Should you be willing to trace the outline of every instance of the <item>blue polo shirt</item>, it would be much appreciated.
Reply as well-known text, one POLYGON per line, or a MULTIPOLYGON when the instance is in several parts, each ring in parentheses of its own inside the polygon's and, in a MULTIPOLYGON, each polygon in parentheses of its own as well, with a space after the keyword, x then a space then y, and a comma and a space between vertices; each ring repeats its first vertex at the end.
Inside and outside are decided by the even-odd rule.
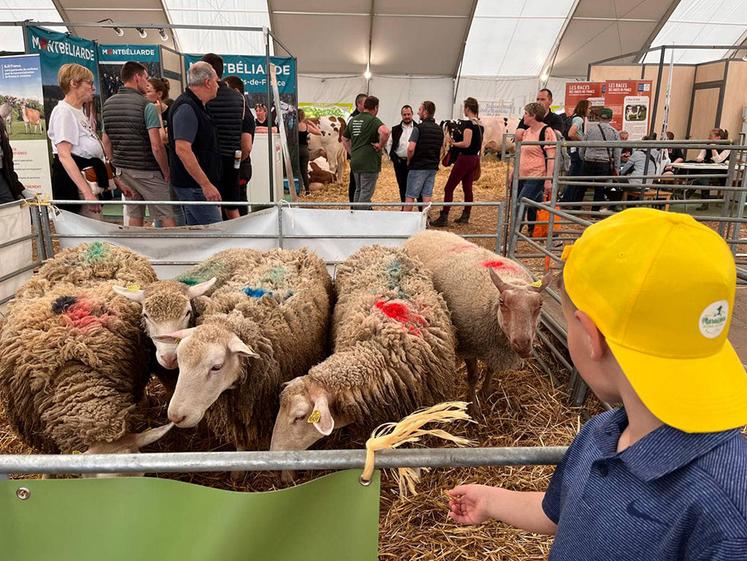
POLYGON ((558 525, 555 541, 549 557, 550 561, 619 561, 623 560, 690 561, 747 561, 747 440, 736 430, 716 433, 690 434, 664 425, 620 453, 616 451, 618 440, 628 421, 625 411, 621 409, 604 413, 590 420, 583 428, 556 469, 543 503, 545 514, 558 525))

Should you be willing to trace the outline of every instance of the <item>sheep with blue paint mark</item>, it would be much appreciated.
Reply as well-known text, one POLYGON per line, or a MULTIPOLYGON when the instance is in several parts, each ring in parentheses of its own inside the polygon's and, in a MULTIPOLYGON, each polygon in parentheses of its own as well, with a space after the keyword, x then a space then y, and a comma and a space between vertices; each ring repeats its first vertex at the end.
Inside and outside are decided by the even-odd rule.
POLYGON ((283 383, 305 373, 326 355, 332 291, 331 279, 322 260, 308 249, 294 250, 274 250, 261 254, 260 262, 248 270, 240 269, 208 297, 198 298, 202 312, 195 327, 171 334, 180 341, 176 350, 180 374, 168 408, 169 419, 179 427, 194 427, 204 418, 212 432, 220 439, 241 449, 266 449, 269 445, 273 421, 278 407, 278 397, 283 383))
POLYGON ((369 246, 358 251, 338 267, 335 284, 337 297, 333 318, 333 355, 311 369, 307 375, 292 380, 283 390, 272 438, 272 450, 304 450, 337 428, 351 426, 367 434, 380 423, 399 419, 416 409, 456 398, 460 387, 455 361, 455 335, 446 304, 434 287, 427 271, 401 249, 369 246))

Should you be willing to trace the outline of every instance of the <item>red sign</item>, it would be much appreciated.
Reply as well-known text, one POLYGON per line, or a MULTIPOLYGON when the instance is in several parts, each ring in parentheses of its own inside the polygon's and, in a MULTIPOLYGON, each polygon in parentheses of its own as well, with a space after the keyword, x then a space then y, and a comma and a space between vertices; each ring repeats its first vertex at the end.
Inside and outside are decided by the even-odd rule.
POLYGON ((630 140, 638 140, 647 134, 649 127, 651 104, 652 81, 646 80, 607 80, 604 85, 604 94, 605 106, 613 110, 613 118, 611 124, 618 131, 628 131, 630 140))
POLYGON ((591 98, 600 98, 602 95, 603 82, 566 82, 565 105, 565 111, 568 116, 572 115, 576 105, 580 101, 591 98))

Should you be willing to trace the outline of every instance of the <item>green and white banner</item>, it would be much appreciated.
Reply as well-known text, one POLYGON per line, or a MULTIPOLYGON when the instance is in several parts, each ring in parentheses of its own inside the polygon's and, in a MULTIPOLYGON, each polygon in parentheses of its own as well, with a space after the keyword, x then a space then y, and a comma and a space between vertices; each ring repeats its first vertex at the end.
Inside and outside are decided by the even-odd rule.
POLYGON ((77 63, 91 70, 94 76, 94 84, 99 84, 97 58, 97 47, 95 42, 67 34, 36 27, 26 27, 26 53, 40 54, 42 80, 44 95, 44 107, 47 118, 58 101, 64 98, 64 94, 58 84, 57 73, 62 65, 68 63, 77 63))
POLYGON ((380 480, 377 472, 370 486, 364 487, 359 483, 360 469, 332 474, 292 488, 266 493, 243 493, 220 490, 167 479, 138 478, 49 480, 0 480, 0 541, 3 559, 20 561, 377 561, 380 480))

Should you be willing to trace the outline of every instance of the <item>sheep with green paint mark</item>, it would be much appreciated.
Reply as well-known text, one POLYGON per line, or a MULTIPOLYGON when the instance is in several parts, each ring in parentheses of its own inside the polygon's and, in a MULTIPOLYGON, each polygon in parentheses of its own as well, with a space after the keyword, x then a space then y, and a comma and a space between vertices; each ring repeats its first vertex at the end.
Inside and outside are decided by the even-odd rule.
POLYGON ((95 453, 137 452, 140 447, 155 441, 170 429, 171 425, 139 433, 133 432, 145 420, 140 406, 150 374, 147 362, 147 348, 139 323, 139 311, 136 305, 115 295, 111 288, 118 283, 151 283, 157 278, 148 261, 127 249, 97 242, 64 250, 47 262, 19 291, 9 306, 6 319, 0 331, 0 395, 9 423, 22 440, 35 449, 47 453, 68 453, 76 451, 95 453))
POLYGON ((274 250, 261 254, 260 263, 250 269, 241 269, 208 297, 200 297, 197 302, 202 311, 196 327, 171 334, 179 341, 177 348, 179 375, 168 409, 169 419, 179 427, 193 427, 205 418, 209 427, 218 438, 241 449, 266 449, 269 445, 273 420, 278 408, 278 398, 282 384, 306 372, 326 355, 332 291, 331 279, 322 260, 311 251, 303 250, 274 250))
POLYGON ((369 246, 358 251, 337 268, 336 285, 337 301, 333 317, 333 355, 314 367, 306 375, 291 381, 282 392, 272 438, 272 450, 304 450, 337 428, 350 425, 367 434, 380 423, 399 419, 417 409, 457 397, 460 387, 455 361, 455 335, 446 304, 434 287, 427 271, 401 249, 369 246))
MULTIPOLYGON (((239 271, 252 271, 261 261, 261 252, 252 249, 232 248, 217 253, 172 280, 157 281, 144 287, 136 286, 114 287, 118 294, 142 305, 142 320, 145 331, 154 343, 158 363, 167 370, 177 369, 176 346, 177 342, 166 335, 193 326, 198 310, 192 305, 199 296, 208 295, 223 285, 239 271)), ((172 390, 174 381, 167 382, 167 374, 162 372, 161 380, 172 390)))
POLYGON ((542 300, 541 292, 551 280, 552 274, 547 274, 541 282, 535 282, 530 273, 521 264, 468 242, 464 238, 448 232, 426 230, 411 237, 405 244, 405 249, 409 255, 420 260, 432 276, 435 287, 442 293, 450 309, 457 334, 459 355, 466 361, 473 413, 477 411, 475 389, 478 383, 477 360, 484 362, 487 367, 481 390, 481 397, 484 401, 491 394, 491 380, 494 372, 501 372, 515 367, 521 358, 528 358, 532 352, 542 300))

